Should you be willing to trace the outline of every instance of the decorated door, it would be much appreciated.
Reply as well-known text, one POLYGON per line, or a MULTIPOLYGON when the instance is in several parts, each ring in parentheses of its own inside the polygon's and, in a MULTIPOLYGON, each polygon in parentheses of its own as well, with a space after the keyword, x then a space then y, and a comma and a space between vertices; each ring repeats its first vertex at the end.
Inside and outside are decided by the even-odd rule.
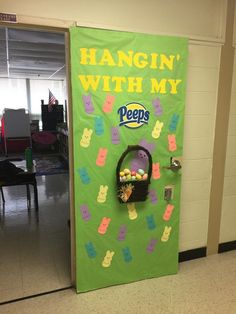
POLYGON ((78 292, 86 291, 108 286, 176 273, 178 269, 178 247, 182 151, 187 58, 187 39, 180 38, 86 28, 71 28, 71 55, 74 159, 74 180, 76 223, 76 284, 78 292))

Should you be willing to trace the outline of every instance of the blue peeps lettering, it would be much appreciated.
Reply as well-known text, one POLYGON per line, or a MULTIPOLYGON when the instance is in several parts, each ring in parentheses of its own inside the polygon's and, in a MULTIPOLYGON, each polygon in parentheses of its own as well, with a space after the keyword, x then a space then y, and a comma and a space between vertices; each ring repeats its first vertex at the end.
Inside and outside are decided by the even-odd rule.
POLYGON ((143 125, 144 124, 148 124, 149 116, 149 111, 147 111, 143 105, 136 103, 131 103, 126 105, 119 108, 117 112, 119 116, 120 121, 119 126, 123 126, 124 125, 130 128, 137 128, 143 125))
POLYGON ((139 109, 131 110, 126 110, 128 109, 124 106, 123 105, 120 109, 119 107, 118 113, 120 116, 120 126, 126 124, 133 122, 142 123, 147 123, 149 118, 149 112, 144 110, 139 109), (124 121, 125 116, 127 119, 127 121, 124 121))

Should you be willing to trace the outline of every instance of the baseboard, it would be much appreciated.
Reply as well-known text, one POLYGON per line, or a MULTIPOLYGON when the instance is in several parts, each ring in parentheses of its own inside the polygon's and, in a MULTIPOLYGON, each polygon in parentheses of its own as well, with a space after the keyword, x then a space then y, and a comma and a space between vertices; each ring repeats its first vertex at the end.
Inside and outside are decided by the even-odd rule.
POLYGON ((234 241, 227 242, 223 243, 220 243, 218 247, 218 253, 221 253, 229 251, 234 250, 236 249, 236 240, 234 241))
POLYGON ((27 296, 15 299, 13 299, 6 301, 0 302, 0 306, 3 305, 16 302, 23 301, 25 300, 34 298, 39 297, 46 295, 55 293, 69 289, 73 289, 72 285, 67 287, 61 288, 54 290, 52 290, 40 293, 27 296))
POLYGON ((200 248, 199 248, 188 250, 187 251, 179 252, 179 262, 182 262, 190 260, 199 258, 206 257, 206 253, 207 249, 206 247, 202 247, 200 248))

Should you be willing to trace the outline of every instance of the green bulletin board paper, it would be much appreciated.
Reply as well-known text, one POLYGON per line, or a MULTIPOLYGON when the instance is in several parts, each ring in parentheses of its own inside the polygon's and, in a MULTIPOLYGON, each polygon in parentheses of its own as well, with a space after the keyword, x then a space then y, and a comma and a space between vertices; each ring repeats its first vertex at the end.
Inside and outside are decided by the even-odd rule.
MULTIPOLYGON (((71 64, 73 112, 74 178, 76 222, 76 284, 78 293, 108 286, 176 273, 178 268, 178 245, 179 223, 180 189, 181 174, 163 168, 169 165, 170 157, 178 157, 182 155, 184 109, 188 47, 187 39, 181 38, 86 28, 71 28, 71 64), (151 153, 155 170, 149 188, 150 194, 145 202, 121 204, 117 200, 116 168, 119 158, 129 145, 144 145, 151 153), (140 122, 129 123, 125 115, 120 114, 130 107, 132 114, 137 107, 140 122), (168 204, 164 197, 164 188, 170 185, 174 186, 173 198, 168 204), (144 121, 143 112, 149 118, 144 121), (124 125, 119 125, 123 121, 124 125)), ((143 162, 146 168, 145 160, 140 160, 139 153, 133 153, 130 162, 126 161, 124 167, 132 168, 137 161, 136 166, 143 162)), ((137 110, 132 120, 137 117, 137 110)))

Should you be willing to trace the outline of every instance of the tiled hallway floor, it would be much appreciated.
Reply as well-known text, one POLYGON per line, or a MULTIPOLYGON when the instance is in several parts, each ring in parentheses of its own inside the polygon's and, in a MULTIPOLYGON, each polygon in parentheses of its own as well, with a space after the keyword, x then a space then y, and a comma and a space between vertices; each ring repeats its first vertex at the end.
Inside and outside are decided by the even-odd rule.
MULTIPOLYGON (((68 186, 68 174, 53 175, 37 177, 39 200, 39 208, 38 223, 33 203, 30 211, 27 210, 26 195, 26 190, 25 186, 4 187, 4 193, 6 201, 4 211, 1 201, 0 218, 0 302, 23 297, 48 291, 70 286, 70 235, 67 221, 69 217, 68 186)), ((31 197, 33 200, 33 191, 31 197)))
POLYGON ((17 302, 0 306, 0 314, 12 314, 16 313, 25 314, 55 314, 73 313, 84 314, 108 314, 119 313, 156 314, 160 313, 167 314, 171 313, 182 314, 209 314, 213 313, 220 314, 236 314, 236 251, 226 253, 181 263, 178 275, 146 280, 124 285, 116 286, 76 295, 74 290, 70 289, 63 291, 17 302))
MULTIPOLYGON (((51 313, 62 314, 66 313, 91 314, 135 313, 140 314, 172 313, 183 314, 201 313, 208 314, 236 314, 236 251, 230 252, 190 261, 179 264, 179 271, 177 275, 141 281, 129 284, 111 287, 77 295, 73 289, 71 289, 31 298, 0 306, 0 314, 25 313, 34 314, 51 313)), ((33 207, 29 213, 26 207, 26 198, 25 187, 17 187, 3 188, 6 200, 5 213, 3 214, 1 203, 0 228, 0 303, 9 300, 58 289, 70 286, 70 274, 69 231, 67 222, 69 215, 68 190, 68 176, 64 174, 38 177, 39 203, 39 223, 33 207)))

